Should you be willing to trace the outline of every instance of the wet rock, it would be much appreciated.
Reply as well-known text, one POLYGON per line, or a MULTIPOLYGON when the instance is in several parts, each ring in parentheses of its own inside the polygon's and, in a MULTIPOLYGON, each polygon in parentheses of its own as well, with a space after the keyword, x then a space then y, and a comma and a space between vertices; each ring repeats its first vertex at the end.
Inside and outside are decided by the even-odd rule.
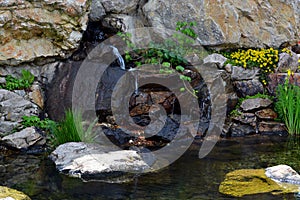
POLYGON ((296 72, 298 68, 299 65, 298 58, 297 54, 293 52, 290 53, 292 54, 284 53, 279 54, 279 59, 278 66, 276 70, 276 72, 287 72, 287 70, 291 70, 292 72, 296 72))
POLYGON ((163 27, 175 30, 177 21, 197 21, 196 32, 199 36, 199 40, 202 45, 221 48, 236 47, 253 48, 266 47, 271 46, 276 47, 280 46, 283 41, 291 41, 298 40, 297 36, 299 32, 299 2, 295 0, 267 2, 263 1, 255 1, 239 2, 232 0, 226 0, 218 4, 214 1, 207 0, 199 1, 189 0, 183 1, 171 0, 165 1, 157 0, 153 0, 147 2, 143 8, 144 15, 150 26, 157 27, 163 27), (279 13, 277 8, 281 8, 279 13))
POLYGON ((239 97, 253 96, 259 93, 263 93, 264 92, 264 88, 262 84, 259 80, 253 79, 255 80, 241 81, 235 81, 233 84, 236 92, 239 97))
POLYGON ((241 107, 243 110, 244 111, 252 111, 257 109, 261 109, 269 107, 273 102, 269 99, 259 98, 255 98, 253 99, 247 99, 242 102, 241 107))
POLYGON ((280 185, 266 176, 264 169, 240 169, 226 174, 225 180, 220 184, 219 188, 219 192, 233 197, 241 197, 245 195, 250 195, 264 193, 271 193, 275 195, 278 194, 294 193, 299 191, 298 186, 293 185, 289 184, 285 185, 280 185))
POLYGON ((230 128, 229 131, 229 136, 234 137, 242 137, 248 135, 256 134, 256 128, 251 125, 241 124, 237 123, 233 123, 230 128))
POLYGON ((259 119, 268 120, 273 120, 277 118, 277 113, 272 110, 273 109, 267 108, 269 109, 265 109, 255 112, 255 114, 259 119))
POLYGON ((243 124, 247 124, 253 126, 257 125, 256 124, 256 118, 255 114, 251 113, 241 113, 241 115, 234 117, 232 119, 243 124))
POLYGON ((60 1, 55 0, 43 1, 40 0, 36 1, 18 1, 18 3, 1 3, 0 8, 1 18, 0 22, 1 42, 0 50, 1 54, 0 59, 1 64, 17 65, 23 62, 37 61, 46 57, 59 57, 66 58, 78 47, 82 37, 82 33, 86 28, 90 3, 86 0, 76 0, 71 2, 66 0, 60 1))
POLYGON ((214 53, 208 56, 203 60, 205 64, 206 63, 215 63, 219 66, 217 67, 221 69, 224 67, 224 64, 227 60, 227 58, 220 54, 214 53))
POLYGON ((233 66, 232 69, 231 79, 234 81, 251 80, 258 76, 259 70, 260 69, 246 69, 242 67, 237 66, 233 66))
POLYGON ((135 150, 109 150, 102 147, 96 144, 92 144, 78 143, 71 142, 59 146, 51 153, 50 157, 55 163, 57 169, 61 172, 69 175, 75 177, 79 177, 83 179, 105 179, 111 176, 121 175, 130 172, 137 173, 145 170, 150 169, 150 167, 135 150))
POLYGON ((3 200, 31 200, 28 196, 21 192, 7 187, 1 186, 0 187, 0 199, 3 200))
POLYGON ((300 175, 293 169, 290 166, 286 165, 279 165, 275 166, 266 168, 266 173, 265 171, 266 176, 276 181, 283 182, 300 185, 300 175))
POLYGON ((263 135, 287 135, 287 133, 285 125, 282 123, 271 121, 261 121, 263 122, 259 122, 258 127, 259 132, 263 135))
POLYGON ((10 135, 6 136, 1 139, 3 143, 14 148, 25 150, 31 147, 36 146, 40 146, 45 144, 46 143, 46 139, 40 134, 36 131, 34 127, 28 127, 19 132, 16 132, 10 135))

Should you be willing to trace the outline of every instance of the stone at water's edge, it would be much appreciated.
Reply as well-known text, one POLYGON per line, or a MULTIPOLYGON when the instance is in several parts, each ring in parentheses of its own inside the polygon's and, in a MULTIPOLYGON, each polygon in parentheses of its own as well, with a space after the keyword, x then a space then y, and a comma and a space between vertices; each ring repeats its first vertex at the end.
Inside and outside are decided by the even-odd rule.
POLYGON ((239 169, 241 170, 236 170, 227 174, 225 180, 220 184, 219 189, 220 193, 235 197, 241 197, 245 195, 250 195, 263 193, 282 194, 299 192, 299 186, 290 184, 279 184, 269 178, 265 174, 265 169, 239 169))
POLYGON ((59 146, 51 153, 50 157, 55 163, 57 169, 61 172, 69 175, 70 176, 82 178, 84 180, 103 180, 110 181, 110 178, 116 178, 123 175, 127 173, 138 173, 144 170, 149 170, 150 166, 143 160, 142 156, 135 151, 131 150, 118 150, 112 148, 110 152, 106 149, 96 144, 91 144, 70 142, 59 146))
POLYGON ((30 62, 39 58, 52 57, 60 57, 64 58, 70 55, 79 45, 83 31, 86 29, 88 18, 89 7, 92 0, 78 0, 70 1, 64 0, 60 1, 56 0, 52 0, 42 1, 43 0, 31 1, 27 0, 21 1, 15 1, 9 0, 0 2, 0 64, 16 65, 23 62, 30 62))
POLYGON ((31 200, 28 196, 21 192, 7 187, 1 186, 0 187, 0 199, 7 200, 31 200))

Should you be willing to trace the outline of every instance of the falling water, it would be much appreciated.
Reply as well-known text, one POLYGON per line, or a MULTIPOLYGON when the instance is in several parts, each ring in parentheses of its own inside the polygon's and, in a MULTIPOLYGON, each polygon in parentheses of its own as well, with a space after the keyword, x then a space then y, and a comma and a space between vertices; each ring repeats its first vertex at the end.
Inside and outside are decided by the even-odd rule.
POLYGON ((116 55, 118 59, 118 63, 119 63, 121 69, 124 70, 125 70, 125 64, 124 60, 116 47, 112 46, 110 46, 113 50, 114 55, 116 55))

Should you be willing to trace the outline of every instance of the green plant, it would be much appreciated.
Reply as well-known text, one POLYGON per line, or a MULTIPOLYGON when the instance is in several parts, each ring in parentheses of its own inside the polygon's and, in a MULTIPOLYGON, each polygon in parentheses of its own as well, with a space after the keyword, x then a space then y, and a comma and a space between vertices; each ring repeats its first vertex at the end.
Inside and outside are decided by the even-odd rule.
POLYGON ((62 144, 68 142, 80 142, 80 141, 92 143, 96 135, 93 132, 93 128, 97 121, 97 119, 90 123, 88 127, 85 129, 82 118, 82 113, 79 111, 66 110, 65 117, 62 121, 61 120, 55 128, 53 132, 53 144, 56 145, 62 144))
POLYGON ((51 131, 51 130, 56 124, 56 122, 47 118, 46 118, 42 120, 37 116, 24 116, 22 117, 22 121, 21 123, 23 127, 27 127, 34 126, 43 130, 47 131, 51 131))
POLYGON ((300 87, 289 83, 289 75, 288 77, 283 85, 278 85, 276 93, 277 102, 275 104, 275 109, 279 115, 279 119, 281 119, 285 124, 287 128, 288 133, 292 135, 300 135, 300 87))
POLYGON ((9 90, 15 90, 26 89, 30 88, 30 87, 34 81, 34 75, 33 75, 27 70, 22 70, 22 75, 19 79, 14 77, 10 75, 6 76, 6 82, 5 84, 1 84, 0 87, 1 88, 9 90))

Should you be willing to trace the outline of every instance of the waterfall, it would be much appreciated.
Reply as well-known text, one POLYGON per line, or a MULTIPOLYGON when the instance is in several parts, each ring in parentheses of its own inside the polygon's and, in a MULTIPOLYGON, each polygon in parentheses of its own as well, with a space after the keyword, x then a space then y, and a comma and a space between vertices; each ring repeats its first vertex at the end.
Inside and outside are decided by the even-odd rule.
POLYGON ((123 58, 119 52, 117 48, 111 45, 110 47, 114 50, 113 51, 114 55, 117 56, 119 65, 121 66, 119 67, 123 70, 125 70, 125 63, 123 58))

